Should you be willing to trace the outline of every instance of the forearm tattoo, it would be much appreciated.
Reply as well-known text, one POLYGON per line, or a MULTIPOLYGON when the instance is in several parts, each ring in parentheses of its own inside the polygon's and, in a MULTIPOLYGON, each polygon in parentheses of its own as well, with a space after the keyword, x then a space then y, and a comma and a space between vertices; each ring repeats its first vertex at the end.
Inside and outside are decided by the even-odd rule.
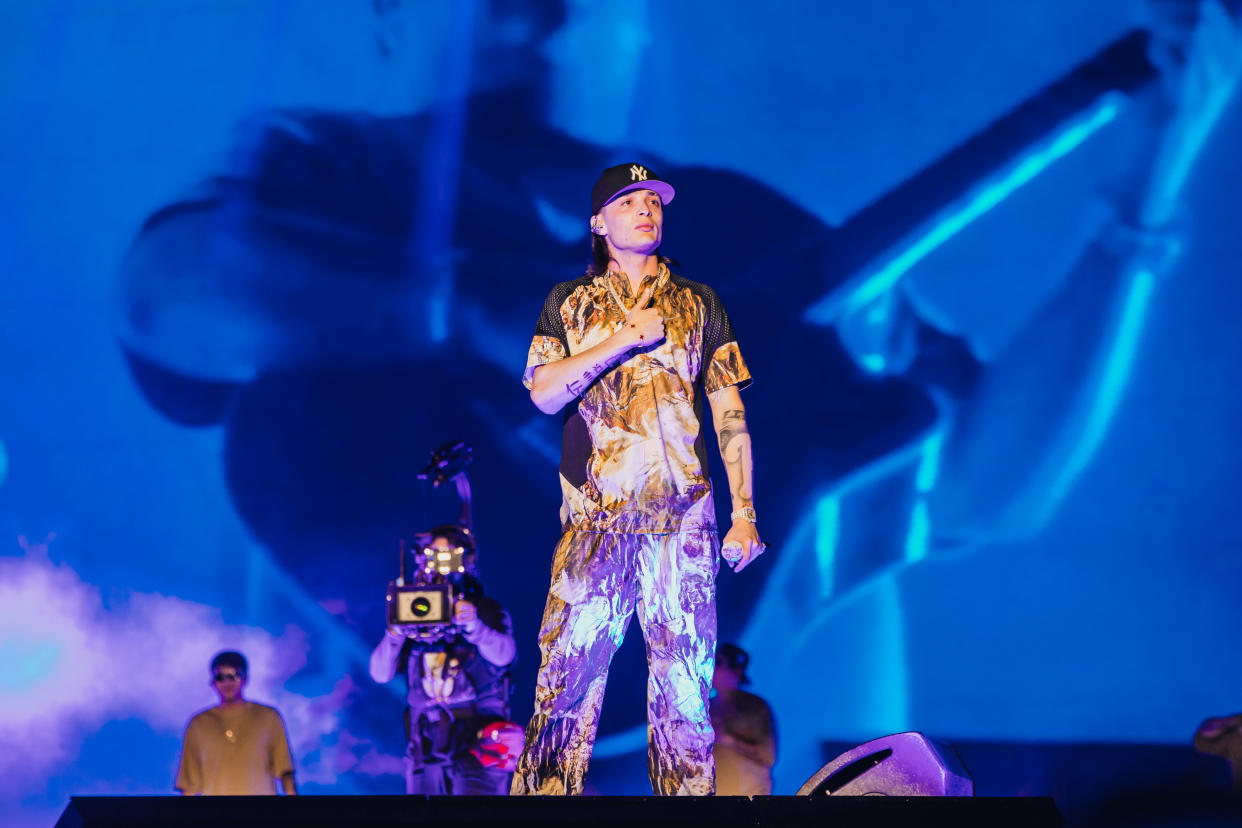
POLYGON ((730 484, 735 507, 751 506, 753 501, 751 461, 751 445, 744 410, 738 409, 730 409, 722 413, 718 429, 719 447, 730 484))
POLYGON ((608 361, 602 361, 593 365, 587 370, 577 379, 572 380, 566 384, 565 389, 574 398, 580 397, 597 377, 610 367, 608 361))
POLYGON ((744 410, 731 409, 723 412, 721 416, 721 421, 718 432, 720 454, 727 462, 729 446, 739 434, 749 434, 744 417, 744 410))

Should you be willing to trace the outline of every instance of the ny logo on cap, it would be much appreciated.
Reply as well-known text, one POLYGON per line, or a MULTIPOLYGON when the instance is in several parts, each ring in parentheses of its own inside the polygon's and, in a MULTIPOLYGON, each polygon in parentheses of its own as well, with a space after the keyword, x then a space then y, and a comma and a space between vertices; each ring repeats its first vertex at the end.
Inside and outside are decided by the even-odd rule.
POLYGON ((635 164, 630 167, 631 179, 633 181, 645 181, 648 177, 648 170, 640 165, 635 164))

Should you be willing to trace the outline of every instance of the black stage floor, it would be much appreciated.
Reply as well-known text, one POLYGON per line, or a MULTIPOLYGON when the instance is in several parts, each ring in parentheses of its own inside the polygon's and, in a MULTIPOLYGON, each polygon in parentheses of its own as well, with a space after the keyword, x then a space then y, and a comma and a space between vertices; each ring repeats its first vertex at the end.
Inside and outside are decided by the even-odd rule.
POLYGON ((523 827, 584 826, 591 828, 736 828, 818 826, 953 826, 980 826, 1014 828, 1057 826, 1063 824, 1051 798, 849 797, 714 797, 690 798, 624 797, 476 797, 440 798, 395 796, 302 796, 294 797, 73 797, 56 828, 161 825, 237 828, 241 826, 373 826, 386 825, 523 827))
POLYGON ((254 826, 463 826, 546 828, 581 825, 590 828, 757 828, 815 826, 838 828, 901 826, 925 828, 1016 828, 1069 825, 1108 828, 1211 828, 1242 825, 1242 797, 1224 793, 1152 793, 1105 799, 1064 823, 1052 797, 956 797, 815 796, 660 798, 647 796, 551 797, 479 797, 435 798, 404 796, 184 797, 168 796, 72 797, 56 828, 172 825, 211 828, 247 828, 254 826))

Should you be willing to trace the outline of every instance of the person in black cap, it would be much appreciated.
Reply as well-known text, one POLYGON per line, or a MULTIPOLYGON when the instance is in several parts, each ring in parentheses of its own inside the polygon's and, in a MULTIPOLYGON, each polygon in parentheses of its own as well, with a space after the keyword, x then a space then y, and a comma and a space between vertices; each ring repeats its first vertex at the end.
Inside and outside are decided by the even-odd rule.
POLYGON ((1229 762, 1231 774, 1232 788, 1235 793, 1242 793, 1242 713, 1219 717, 1210 717, 1200 725, 1194 736, 1193 743, 1196 750, 1201 753, 1221 756, 1229 762))
POLYGON ((745 650, 731 643, 722 643, 717 647, 710 710, 715 739, 713 752, 716 765, 716 794, 721 795, 770 795, 772 790, 771 769, 776 759, 776 739, 774 721, 770 706, 760 697, 740 688, 751 682, 745 673, 750 657, 745 650))
POLYGON ((716 630, 715 589, 719 553, 739 572, 763 551, 753 501, 750 439, 739 391, 752 380, 720 301, 713 289, 669 272, 670 259, 661 255, 664 208, 674 200, 674 188, 645 165, 630 162, 605 169, 591 193, 592 263, 583 277, 554 286, 537 323, 523 379, 537 408, 551 415, 566 407, 561 472, 563 534, 555 550, 551 586, 539 635, 542 654, 534 711, 513 782, 513 793, 580 794, 594 740, 609 664, 636 609, 648 652, 648 770, 655 793, 703 795, 714 792, 713 737, 708 708, 716 630), (733 521, 721 545, 717 532, 701 416, 704 397, 710 405, 713 426, 730 485, 733 521))

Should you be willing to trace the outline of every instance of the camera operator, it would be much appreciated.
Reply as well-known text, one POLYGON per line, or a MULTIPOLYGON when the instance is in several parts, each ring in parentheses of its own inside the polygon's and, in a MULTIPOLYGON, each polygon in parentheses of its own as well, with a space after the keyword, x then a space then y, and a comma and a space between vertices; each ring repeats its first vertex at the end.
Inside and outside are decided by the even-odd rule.
POLYGON ((464 503, 461 524, 439 526, 416 538, 421 545, 414 555, 426 564, 417 568, 413 580, 416 585, 452 584, 452 624, 433 630, 391 624, 370 657, 370 675, 381 684, 392 680, 401 667, 408 678, 406 778, 406 793, 436 795, 507 795, 516 758, 522 747, 522 728, 509 721, 510 667, 517 653, 509 614, 498 602, 485 596, 478 575, 477 552, 469 522, 469 485, 463 472, 452 476, 464 503), (462 571, 448 574, 436 568, 435 561, 444 555, 460 556, 462 571))

